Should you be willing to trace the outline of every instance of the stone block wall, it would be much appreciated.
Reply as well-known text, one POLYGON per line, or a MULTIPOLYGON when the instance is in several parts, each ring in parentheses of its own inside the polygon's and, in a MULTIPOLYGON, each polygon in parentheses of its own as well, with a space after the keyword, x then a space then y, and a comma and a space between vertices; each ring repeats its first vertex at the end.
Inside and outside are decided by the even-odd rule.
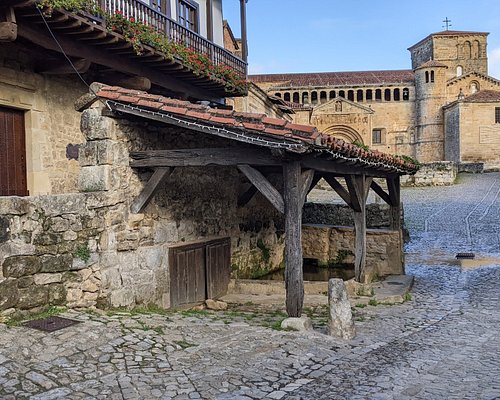
POLYGON ((458 171, 457 165, 451 161, 441 161, 421 165, 420 170, 414 175, 405 175, 401 177, 401 186, 444 186, 453 185, 456 179, 458 171))
MULTIPOLYGON (((303 235, 302 242, 304 258, 309 258, 317 260, 323 264, 342 263, 354 263, 354 245, 355 241, 354 228, 328 225, 303 225, 303 235)), ((395 274, 404 274, 403 252, 400 232, 382 229, 367 229, 366 281, 369 282, 384 276, 395 274)))
POLYGON ((131 214, 130 205, 153 173, 145 169, 135 170, 129 167, 129 152, 135 150, 222 146, 221 139, 156 124, 131 122, 102 116, 102 110, 96 106, 83 112, 81 128, 87 142, 81 147, 79 184, 81 193, 20 198, 14 197, 0 197, 0 312, 9 313, 18 310, 34 310, 41 306, 65 304, 70 307, 131 307, 138 304, 154 304, 164 307, 170 307, 168 251, 169 246, 206 238, 231 237, 233 275, 243 277, 266 273, 280 267, 283 254, 283 218, 259 193, 243 209, 237 206, 237 196, 249 187, 235 167, 176 168, 161 186, 143 214, 131 214))

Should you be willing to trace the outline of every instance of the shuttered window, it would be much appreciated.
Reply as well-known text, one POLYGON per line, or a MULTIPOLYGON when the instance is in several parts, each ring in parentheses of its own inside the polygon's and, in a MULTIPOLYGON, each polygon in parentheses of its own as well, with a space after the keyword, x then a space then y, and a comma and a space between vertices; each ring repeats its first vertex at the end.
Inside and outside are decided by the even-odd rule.
POLYGON ((25 137, 24 112, 3 107, 0 107, 0 196, 28 196, 26 176, 26 160, 25 137))

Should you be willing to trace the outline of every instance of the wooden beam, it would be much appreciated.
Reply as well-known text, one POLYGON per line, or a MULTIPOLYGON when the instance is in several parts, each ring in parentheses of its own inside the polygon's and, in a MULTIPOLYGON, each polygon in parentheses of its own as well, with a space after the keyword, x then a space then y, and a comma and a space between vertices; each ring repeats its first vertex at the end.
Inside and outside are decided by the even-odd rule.
POLYGON ((374 181, 372 181, 371 186, 370 186, 378 196, 382 198, 387 204, 391 205, 391 201, 390 197, 383 189, 383 188, 374 181))
POLYGON ((301 186, 300 190, 301 198, 301 206, 303 206, 306 200, 307 194, 309 193, 312 182, 315 174, 314 170, 310 169, 312 170, 307 170, 301 173, 301 186))
POLYGON ((400 176, 390 176, 386 178, 389 191, 390 205, 390 229, 401 231, 401 213, 400 190, 400 176))
POLYGON ((151 82, 148 78, 139 76, 119 77, 116 76, 115 72, 114 75, 108 76, 106 78, 106 83, 116 86, 124 87, 129 89, 145 91, 149 91, 151 88, 151 82))
POLYGON ((183 149, 171 150, 139 151, 130 153, 131 160, 130 167, 150 167, 201 166, 216 165, 227 166, 244 164, 270 166, 277 165, 281 165, 281 160, 272 157, 269 151, 265 149, 237 148, 199 148, 195 149, 183 149))
POLYGON ((317 171, 345 175, 364 175, 378 177, 383 177, 387 176, 387 172, 381 171, 373 168, 357 166, 358 165, 348 165, 337 160, 333 159, 329 160, 316 157, 310 155, 308 156, 302 156, 300 159, 303 168, 314 169, 317 171))
POLYGON ((285 208, 285 266, 286 308, 289 317, 300 317, 302 312, 304 296, 303 267, 303 261, 301 237, 302 213, 302 197, 301 167, 299 162, 290 162, 283 165, 284 192, 285 208))
POLYGON ((237 203, 238 207, 243 207, 250 202, 257 192, 258 191, 256 187, 252 184, 243 194, 239 196, 237 203))
POLYGON ((86 73, 89 69, 91 65, 91 62, 85 59, 80 59, 78 60, 72 61, 73 66, 69 64, 69 62, 65 60, 57 63, 45 63, 42 68, 38 69, 37 68, 37 72, 46 74, 51 75, 75 74, 76 72, 81 73, 86 73))
POLYGON ((321 173, 319 173, 315 172, 314 177, 308 190, 306 196, 315 188, 318 183, 322 178, 322 177, 321 173))
POLYGON ((359 210, 354 210, 353 216, 355 228, 355 280, 358 282, 364 282, 365 278, 366 260, 366 201, 372 178, 361 176, 355 176, 351 177, 347 177, 348 186, 352 188, 351 198, 356 197, 356 201, 359 206, 359 210))
POLYGON ((149 180, 146 184, 141 192, 134 200, 131 205, 130 209, 132 213, 140 213, 144 210, 151 200, 162 182, 173 172, 173 168, 157 168, 149 180))
MULTIPOLYGON (((68 56, 84 58, 92 62, 127 74, 146 77, 153 83, 161 87, 169 89, 176 92, 184 93, 195 98, 218 101, 217 96, 212 96, 204 90, 185 84, 181 81, 167 74, 163 73, 137 62, 131 61, 125 57, 119 57, 115 56, 105 49, 68 38, 62 35, 56 34, 57 39, 68 56)), ((39 29, 34 29, 26 24, 18 25, 18 35, 31 42, 46 49, 60 52, 60 49, 53 39, 39 29)))
POLYGON ((342 199, 349 207, 353 208, 351 200, 351 197, 349 193, 335 177, 330 174, 324 174, 323 177, 325 180, 332 188, 342 199))
POLYGON ((249 180, 259 191, 262 195, 268 199, 271 203, 279 212, 284 213, 285 211, 284 203, 282 195, 279 192, 259 171, 253 168, 248 165, 243 164, 238 166, 238 168, 249 180))
POLYGON ((15 23, 11 22, 0 22, 0 42, 12 42, 16 40, 17 39, 18 31, 17 26, 15 23))

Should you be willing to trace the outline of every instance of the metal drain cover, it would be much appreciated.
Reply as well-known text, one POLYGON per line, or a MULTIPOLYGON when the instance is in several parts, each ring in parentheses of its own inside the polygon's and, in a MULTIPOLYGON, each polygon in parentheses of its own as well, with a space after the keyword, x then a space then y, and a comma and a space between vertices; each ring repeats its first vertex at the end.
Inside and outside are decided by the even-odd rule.
POLYGON ((29 321, 23 324, 24 326, 44 331, 51 332, 59 330, 76 324, 81 323, 81 321, 78 321, 60 317, 56 316, 52 316, 45 319, 39 320, 35 320, 29 321))
POLYGON ((473 253, 457 253, 456 256, 457 259, 473 259, 475 258, 475 254, 473 253))

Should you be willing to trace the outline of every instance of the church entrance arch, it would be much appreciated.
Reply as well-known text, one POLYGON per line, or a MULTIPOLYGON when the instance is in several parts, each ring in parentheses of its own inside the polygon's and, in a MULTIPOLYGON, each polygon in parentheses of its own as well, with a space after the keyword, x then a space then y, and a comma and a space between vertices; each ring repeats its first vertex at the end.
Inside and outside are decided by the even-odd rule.
POLYGON ((334 125, 324 130, 324 133, 333 136, 338 139, 341 139, 345 141, 350 143, 357 142, 361 144, 364 144, 363 140, 360 134, 354 129, 348 126, 342 125, 334 125))

